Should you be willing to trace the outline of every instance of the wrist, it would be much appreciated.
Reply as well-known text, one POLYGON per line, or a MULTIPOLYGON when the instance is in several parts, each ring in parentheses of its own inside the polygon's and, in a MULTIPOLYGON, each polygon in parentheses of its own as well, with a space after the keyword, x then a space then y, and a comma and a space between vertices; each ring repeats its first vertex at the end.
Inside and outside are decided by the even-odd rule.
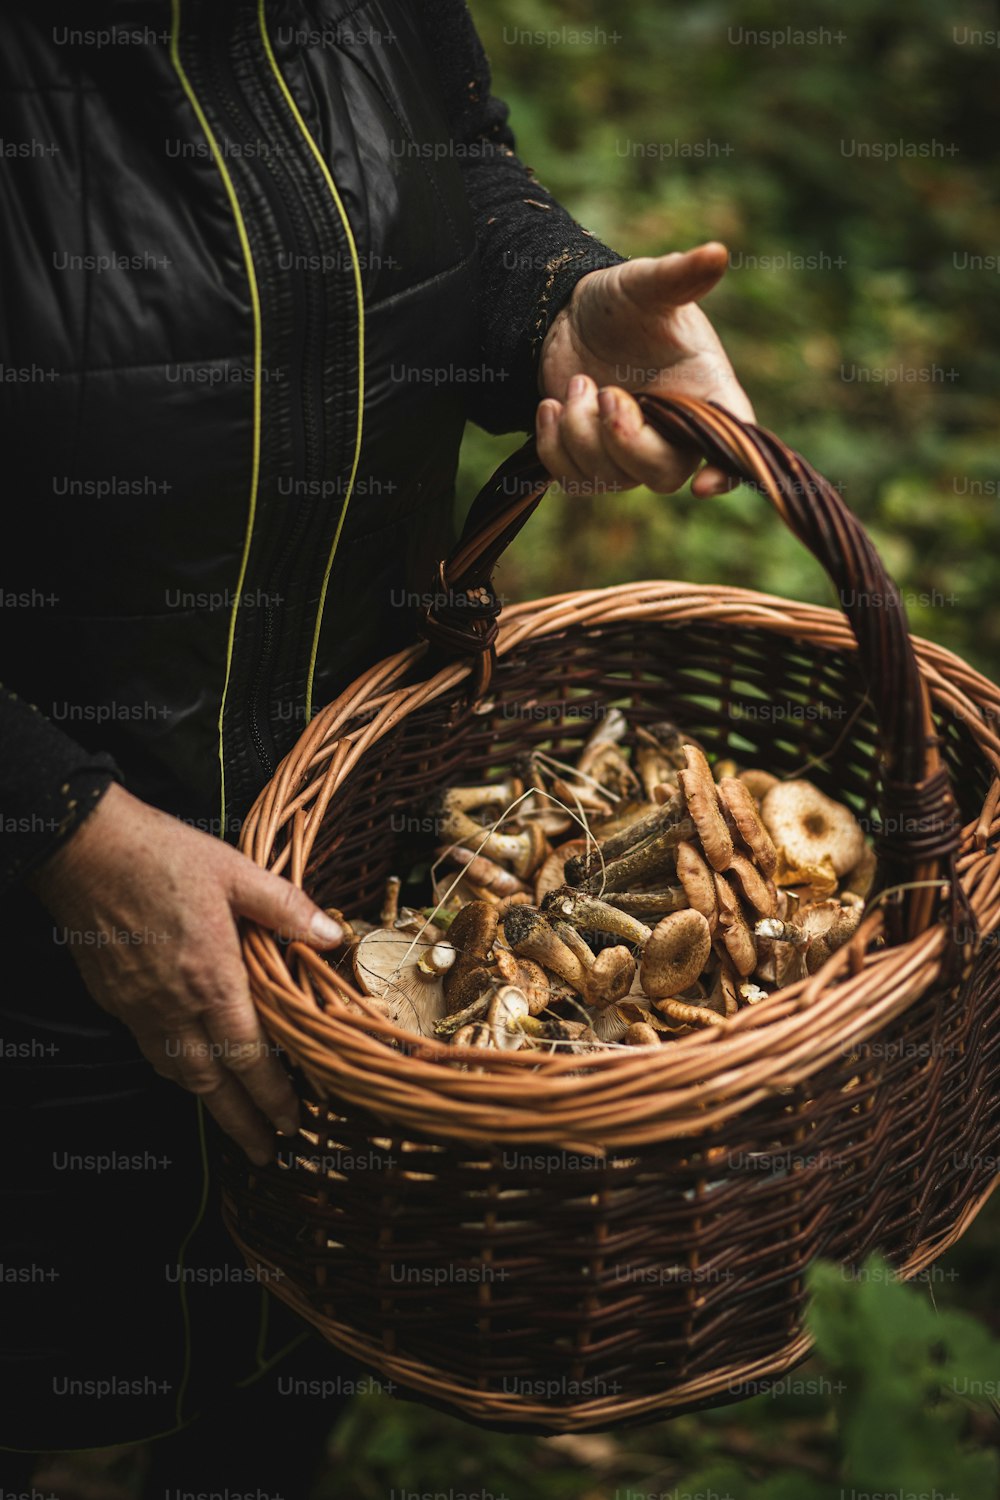
POLYGON ((86 869, 92 865, 95 852, 106 840, 108 828, 133 799, 119 783, 111 781, 96 800, 92 809, 46 859, 27 875, 25 884, 47 907, 62 894, 77 889, 86 869))

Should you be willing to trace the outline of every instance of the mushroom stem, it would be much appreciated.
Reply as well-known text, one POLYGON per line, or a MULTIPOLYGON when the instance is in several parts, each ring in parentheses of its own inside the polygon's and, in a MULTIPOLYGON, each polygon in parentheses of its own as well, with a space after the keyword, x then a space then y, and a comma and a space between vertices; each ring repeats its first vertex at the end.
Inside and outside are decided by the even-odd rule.
POLYGON ((542 909, 545 913, 565 920, 575 927, 614 935, 629 943, 644 944, 653 930, 638 919, 585 892, 563 886, 545 896, 542 909))
POLYGON ((586 852, 566 862, 566 883, 577 885, 601 870, 603 866, 615 861, 634 848, 679 822, 684 817, 681 798, 676 797, 669 802, 636 818, 626 827, 606 838, 586 852))
POLYGON ((662 890, 653 892, 612 892, 605 895, 604 899, 606 904, 635 917, 641 918, 650 917, 657 918, 670 912, 683 909, 690 904, 682 886, 669 886, 662 890))
POLYGON ((696 828, 690 818, 682 817, 679 821, 598 870, 582 882, 580 888, 591 894, 612 890, 622 890, 673 869, 676 863, 676 848, 679 843, 693 837, 696 828))
POLYGON ((451 863, 465 870, 468 878, 478 885, 500 896, 527 891, 526 883, 485 855, 456 844, 445 846, 436 850, 436 857, 446 859, 451 863))
POLYGON ((384 890, 383 903, 379 916, 381 924, 386 927, 391 927, 397 920, 399 913, 399 898, 401 887, 401 880, 399 876, 391 875, 386 878, 384 890))
POLYGON ((774 941, 791 943, 795 946, 803 946, 810 941, 810 934, 799 925, 782 920, 776 917, 762 919, 755 924, 754 931, 756 935, 774 941))

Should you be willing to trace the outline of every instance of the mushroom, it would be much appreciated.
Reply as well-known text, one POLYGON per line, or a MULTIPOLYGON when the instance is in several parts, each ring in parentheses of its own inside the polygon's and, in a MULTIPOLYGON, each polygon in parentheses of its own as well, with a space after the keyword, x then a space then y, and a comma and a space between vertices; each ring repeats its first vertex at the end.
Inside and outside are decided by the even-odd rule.
POLYGON ((586 781, 580 780, 578 784, 572 783, 563 777, 556 777, 552 783, 552 794, 563 804, 573 812, 582 812, 596 820, 610 816, 612 809, 610 802, 586 781))
POLYGON ((628 995, 636 973, 636 962, 630 950, 623 946, 614 946, 603 950, 595 956, 587 977, 587 987, 584 998, 589 1005, 600 1011, 621 1000, 628 995))
POLYGON ((705 754, 693 744, 686 743, 684 747, 687 765, 678 773, 688 813, 697 831, 708 863, 717 871, 725 870, 730 863, 734 852, 732 838, 721 808, 720 798, 705 754))
POLYGON ((645 1022, 633 1022, 627 1028, 622 1037, 622 1042, 629 1046, 660 1046, 660 1039, 658 1033, 651 1025, 645 1022))
POLYGON ((829 860, 837 877, 854 868, 862 856, 866 843, 862 829, 848 808, 828 797, 806 780, 781 782, 768 791, 761 806, 761 816, 775 844, 782 850, 787 864, 802 869, 820 865, 823 860, 829 860))
POLYGON ((507 808, 525 793, 523 784, 517 777, 501 781, 477 787, 454 787, 447 790, 440 796, 440 810, 446 814, 454 812, 461 813, 490 808, 507 808))
POLYGON ((711 936, 707 919, 699 912, 690 909, 669 914, 661 919, 645 943, 640 968, 640 980, 644 994, 654 999, 675 996, 698 978, 708 961, 711 951, 711 936))
POLYGON ((585 854, 589 842, 584 838, 574 838, 561 844, 549 854, 535 875, 534 894, 536 904, 540 904, 546 894, 566 882, 565 866, 568 861, 576 856, 585 854))
POLYGON ((631 816, 624 826, 606 834, 599 843, 590 843, 586 851, 569 859, 566 866, 566 884, 578 885, 627 853, 680 822, 684 816, 682 800, 678 795, 672 802, 631 816))
POLYGON ((766 877, 773 877, 777 863, 777 854, 774 843, 763 821, 757 804, 750 790, 742 780, 727 776, 719 781, 719 793, 724 813, 756 864, 766 877))
POLYGON ((760 1002, 768 997, 768 992, 750 981, 745 981, 738 986, 739 995, 746 1004, 751 1006, 760 1002))
POLYGON ((736 761, 729 757, 718 759, 713 766, 713 774, 718 784, 723 778, 735 778, 740 770, 736 761))
POLYGON ((386 1017, 393 1023, 424 1035, 432 1034, 434 1023, 444 1014, 444 991, 442 977, 420 975, 417 961, 435 945, 388 928, 376 928, 361 939, 352 953, 354 973, 360 987, 366 994, 385 1002, 386 1017))
POLYGON ((527 886, 514 874, 485 855, 453 843, 436 850, 436 857, 446 859, 449 863, 464 869, 468 880, 501 897, 527 891, 527 886))
POLYGON ((644 944, 650 936, 652 929, 633 916, 584 891, 565 886, 549 893, 542 904, 542 912, 554 919, 561 919, 575 927, 616 936, 629 943, 644 944))
POLYGON ((509 985, 517 988, 526 997, 531 1015, 538 1015, 548 1007, 553 997, 547 974, 539 964, 525 957, 517 957, 510 950, 498 947, 495 953, 495 965, 500 975, 509 985))
POLYGON ((693 837, 696 825, 689 817, 682 818, 596 871, 581 883, 581 889, 594 894, 601 892, 626 889, 672 871, 675 865, 677 844, 684 839, 693 837))
POLYGON ((675 997, 664 997, 654 1001, 654 1005, 660 1013, 684 1024, 711 1027, 725 1024, 725 1018, 716 1011, 704 1005, 694 1004, 675 997))
POLYGON ((577 768, 582 774, 593 775, 593 767, 608 747, 617 747, 627 734, 628 726, 624 715, 620 709, 612 708, 600 718, 581 749, 577 758, 577 768))
POLYGON ((397 920, 399 912, 399 896, 401 888, 401 878, 393 875, 386 878, 382 908, 379 915, 381 924, 385 927, 392 927, 397 920))
POLYGON ((737 984, 739 976, 735 973, 730 963, 724 960, 719 963, 706 1003, 711 1008, 726 1016, 736 1014, 739 1007, 737 984))
POLYGON ((585 761, 583 755, 578 762, 578 773, 589 777, 617 800, 634 801, 642 795, 643 787, 619 746, 613 743, 604 743, 589 760, 585 761))
POLYGON ((745 900, 763 917, 773 916, 777 908, 777 894, 773 883, 765 878, 751 861, 741 854, 734 854, 731 864, 726 873, 727 879, 735 882, 745 900))
POLYGON ((449 1014, 462 1009, 491 986, 493 975, 489 966, 492 946, 497 934, 497 912, 487 902, 477 901, 468 904, 459 912, 449 928, 449 941, 456 950, 457 957, 444 977, 443 990, 446 1009, 449 1014))
POLYGON ((754 936, 747 923, 735 893, 725 875, 716 874, 716 887, 719 904, 719 915, 718 922, 722 943, 739 974, 744 977, 750 975, 756 966, 757 958, 754 936))
POLYGON ((553 930, 551 925, 540 912, 529 906, 517 906, 509 909, 505 916, 503 925, 506 941, 515 954, 532 960, 561 978, 581 995, 586 991, 587 969, 581 959, 553 930))
POLYGON ((858 860, 846 873, 842 888, 842 897, 851 894, 866 899, 870 893, 875 877, 877 865, 877 858, 874 848, 866 842, 858 860))
POLYGON ((799 888, 799 896, 804 898, 806 904, 827 898, 837 892, 838 878, 831 858, 825 855, 818 864, 801 867, 788 861, 783 847, 778 847, 778 862, 773 879, 778 888, 799 888))
POLYGON ((672 911, 681 910, 691 904, 682 885, 673 885, 657 891, 636 891, 608 892, 604 898, 608 905, 641 919, 656 919, 672 911))
POLYGON ((506 833, 489 829, 478 823, 464 811, 453 809, 441 812, 441 833, 450 844, 463 845, 468 842, 474 842, 473 854, 485 854, 491 858, 508 861, 512 866, 515 874, 522 878, 531 875, 548 853, 548 844, 544 833, 537 823, 531 823, 517 833, 506 833))
POLYGON ((689 905, 706 917, 712 936, 716 932, 719 908, 714 873, 705 862, 695 844, 684 839, 676 847, 676 872, 689 905))
POLYGON ((862 911, 859 907, 842 905, 825 931, 816 935, 808 945, 805 956, 806 967, 809 973, 815 973, 836 950, 848 942, 860 925, 862 911))
POLYGON ((735 778, 745 785, 757 803, 760 804, 770 788, 778 784, 779 778, 762 769, 750 768, 738 772, 735 778))
POLYGON ((526 996, 514 985, 505 985, 499 989, 489 1005, 488 1023, 493 1043, 496 1047, 507 1050, 516 1050, 522 1046, 525 1038, 520 1026, 521 1021, 530 1014, 529 1003, 526 996))
POLYGON ((436 942, 424 949, 416 964, 418 975, 424 979, 433 979, 444 975, 455 963, 457 955, 456 950, 450 942, 436 942))

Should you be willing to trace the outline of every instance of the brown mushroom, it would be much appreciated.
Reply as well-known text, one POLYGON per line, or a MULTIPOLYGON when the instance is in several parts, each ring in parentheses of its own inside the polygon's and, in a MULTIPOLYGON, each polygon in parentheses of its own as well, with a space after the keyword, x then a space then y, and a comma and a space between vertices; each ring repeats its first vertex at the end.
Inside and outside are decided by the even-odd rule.
POLYGON ((448 939, 458 954, 443 981, 446 1010, 450 1014, 469 1004, 492 985, 493 976, 490 966, 491 952, 497 933, 497 912, 486 902, 469 902, 456 916, 448 931, 448 939))
POLYGON ((541 913, 529 906, 513 907, 506 913, 503 924, 506 941, 514 953, 532 960, 564 980, 579 994, 585 994, 587 980, 587 971, 584 964, 574 951, 554 932, 551 925, 541 913))
POLYGON ((695 826, 708 863, 717 871, 725 870, 731 862, 734 852, 732 838, 722 811, 718 791, 709 766, 703 752, 689 742, 684 745, 687 765, 678 773, 686 803, 687 811, 695 826))
POLYGON ((761 808, 761 817, 776 846, 781 849, 788 864, 802 868, 820 865, 823 860, 829 860, 836 875, 841 876, 854 867, 862 856, 865 845, 863 830, 849 809, 820 791, 807 780, 781 782, 767 792, 761 808))
POLYGON ((746 786, 755 800, 759 805, 771 787, 778 784, 779 778, 762 769, 750 768, 738 772, 736 779, 746 786))
POLYGON ((708 961, 711 951, 711 936, 708 923, 702 914, 692 909, 668 914, 657 925, 644 945, 640 969, 640 980, 644 994, 654 999, 675 996, 698 978, 708 961))
POLYGON ((727 818, 756 864, 766 877, 773 877, 777 862, 777 854, 774 843, 762 819, 756 802, 750 790, 745 783, 737 778, 726 776, 719 783, 719 795, 727 818))
POLYGON ((627 1028, 622 1037, 622 1042, 629 1046, 660 1046, 660 1039, 658 1033, 650 1024, 643 1022, 633 1022, 627 1028))
POLYGON ((528 891, 525 883, 509 870, 487 856, 456 844, 437 849, 436 856, 464 870, 468 880, 500 897, 528 891))
POLYGON ((701 913, 708 923, 710 932, 714 937, 717 927, 719 906, 714 873, 706 863, 696 845, 686 840, 677 844, 676 859, 676 873, 690 906, 701 913))
POLYGON ((642 944, 649 938, 652 930, 648 925, 584 891, 565 886, 547 894, 541 909, 553 919, 560 919, 575 927, 616 936, 629 943, 642 944))
POLYGON ((716 878, 716 886, 719 903, 719 931, 723 945, 739 974, 744 977, 750 975, 756 966, 757 958, 754 936, 748 925, 737 897, 725 875, 718 874, 716 878))
POLYGON ((510 833, 489 829, 478 823, 466 812, 453 808, 442 812, 441 833, 449 843, 461 846, 471 844, 473 855, 484 854, 490 858, 509 862, 517 876, 524 878, 532 874, 548 853, 548 844, 544 833, 537 823, 530 823, 518 832, 510 833))
POLYGON ((727 879, 735 883, 744 899, 763 917, 775 915, 777 907, 777 896, 776 889, 771 881, 766 879, 752 862, 741 854, 734 854, 729 868, 726 872, 727 879))
POLYGON ((858 860, 846 873, 841 891, 842 895, 851 894, 866 900, 870 893, 877 869, 877 858, 874 848, 866 842, 858 860))
POLYGON ((566 883, 566 862, 578 855, 585 855, 589 842, 584 838, 574 838, 561 844, 549 854, 535 875, 534 892, 535 903, 540 904, 546 894, 550 891, 566 883))

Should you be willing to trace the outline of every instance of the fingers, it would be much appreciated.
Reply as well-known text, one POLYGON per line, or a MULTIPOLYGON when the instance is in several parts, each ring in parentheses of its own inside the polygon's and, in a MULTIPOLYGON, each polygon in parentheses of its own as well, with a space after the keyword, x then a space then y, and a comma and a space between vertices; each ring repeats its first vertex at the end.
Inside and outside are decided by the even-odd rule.
POLYGON ((223 1066, 218 1049, 202 1026, 194 1021, 167 1039, 160 1033, 138 1035, 138 1041, 142 1051, 159 1075, 169 1079, 201 1098, 221 1129, 243 1149, 254 1164, 262 1166, 272 1159, 274 1154, 272 1133, 241 1082, 223 1066))
POLYGON ((588 377, 579 373, 570 381, 565 402, 549 399, 539 405, 536 429, 536 444, 540 458, 554 478, 570 493, 591 494, 633 488, 638 481, 612 456, 606 445, 604 428, 599 410, 597 385, 588 377))
POLYGON ((701 300, 719 283, 728 266, 728 250, 721 242, 708 242, 687 252, 674 252, 656 257, 643 257, 627 262, 620 267, 622 292, 647 308, 657 303, 661 308, 674 307, 701 300))
POLYGON ((237 1078, 260 1112, 269 1119, 282 1134, 295 1134, 299 1124, 298 1101, 290 1080, 278 1058, 274 1044, 269 1041, 261 1026, 250 995, 245 970, 238 960, 230 971, 225 965, 219 975, 220 996, 218 1000, 203 1012, 201 1019, 215 1055, 226 1070, 237 1078))
POLYGON ((319 949, 334 947, 343 940, 343 929, 311 901, 303 891, 287 880, 262 869, 245 856, 237 853, 228 890, 234 912, 252 919, 271 929, 284 939, 304 941, 319 949))
POLYGON ((633 483, 641 483, 657 493, 671 493, 680 488, 698 465, 699 455, 694 451, 674 447, 661 438, 645 421, 640 408, 631 395, 619 387, 604 387, 599 394, 599 408, 601 415, 605 448, 611 460, 633 475, 633 483))

